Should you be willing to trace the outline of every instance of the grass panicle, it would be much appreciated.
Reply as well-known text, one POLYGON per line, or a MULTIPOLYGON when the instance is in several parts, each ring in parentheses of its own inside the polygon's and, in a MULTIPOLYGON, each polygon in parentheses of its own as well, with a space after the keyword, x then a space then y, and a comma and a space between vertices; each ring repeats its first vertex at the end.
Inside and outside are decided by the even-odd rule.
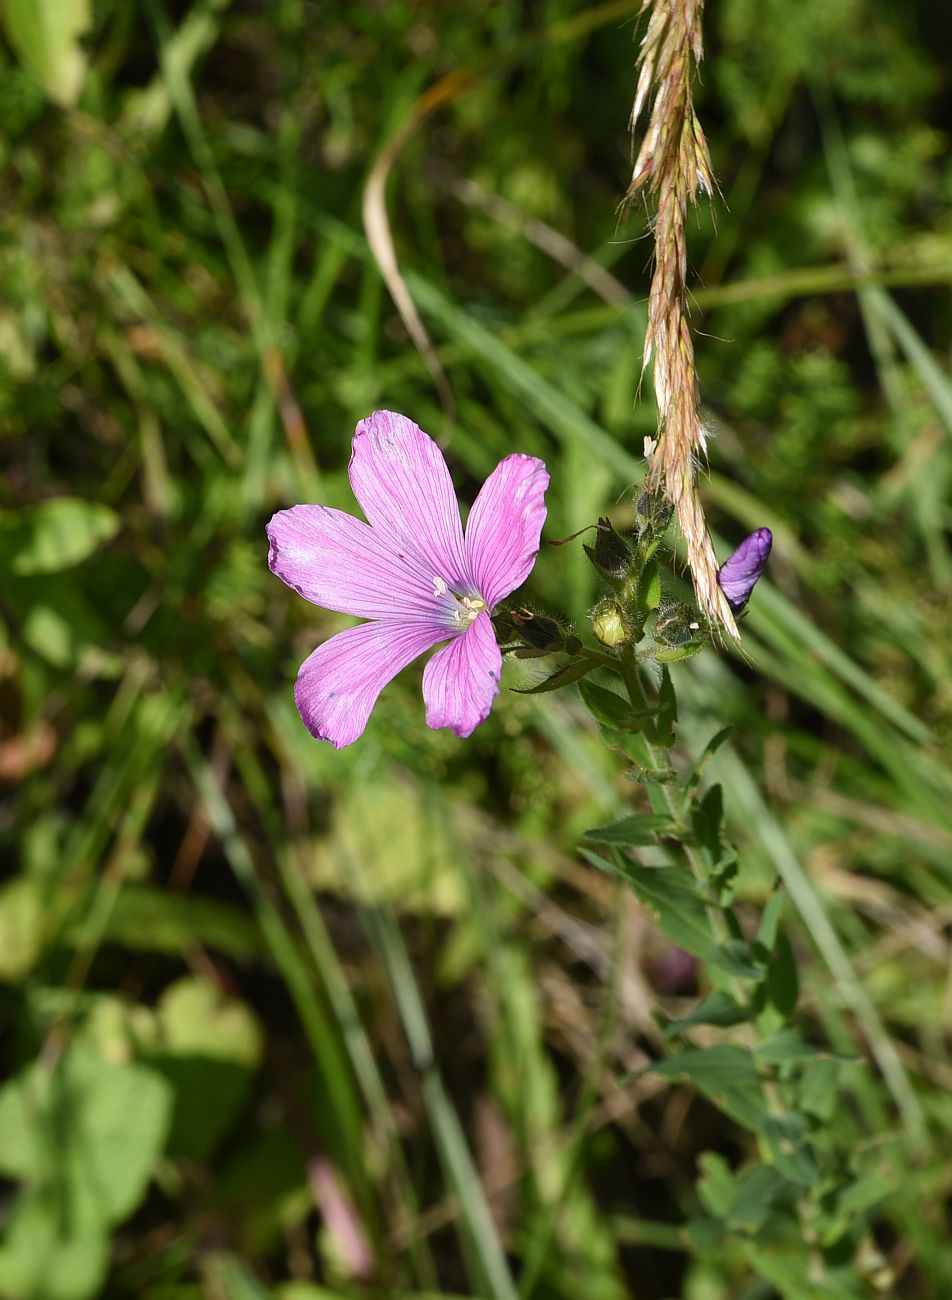
POLYGON ((659 440, 650 458, 649 480, 661 484, 674 507, 685 544, 697 599, 712 623, 738 639, 736 622, 717 581, 717 564, 697 486, 698 460, 706 451, 706 431, 700 413, 695 357, 688 316, 685 224, 688 208, 702 191, 711 199, 716 189, 708 146, 693 105, 692 83, 703 54, 701 26, 704 0, 644 0, 650 14, 638 61, 639 75, 629 126, 633 134, 650 100, 650 113, 623 204, 628 207, 646 190, 653 204, 654 270, 650 292, 643 367, 654 361, 653 376, 658 409, 659 440))

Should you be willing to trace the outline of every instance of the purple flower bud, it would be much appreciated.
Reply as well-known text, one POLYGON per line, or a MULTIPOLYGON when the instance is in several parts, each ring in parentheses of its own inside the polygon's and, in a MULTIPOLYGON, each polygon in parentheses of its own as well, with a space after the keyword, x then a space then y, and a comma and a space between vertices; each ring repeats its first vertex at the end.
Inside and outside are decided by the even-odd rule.
POLYGON ((762 527, 746 537, 718 571, 718 582, 733 612, 739 612, 746 604, 755 585, 764 572, 772 546, 772 534, 770 528, 762 527))

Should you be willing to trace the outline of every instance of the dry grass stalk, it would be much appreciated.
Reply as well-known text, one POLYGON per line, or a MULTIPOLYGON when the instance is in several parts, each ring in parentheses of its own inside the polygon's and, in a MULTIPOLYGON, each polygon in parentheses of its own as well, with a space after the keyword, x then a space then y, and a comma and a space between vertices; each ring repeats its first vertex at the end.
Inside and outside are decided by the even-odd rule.
POLYGON ((689 203, 696 203, 699 189, 711 197, 715 188, 708 147, 693 107, 692 82, 703 53, 701 27, 703 0, 644 0, 642 11, 650 7, 651 12, 638 63, 639 75, 630 123, 633 133, 644 108, 653 95, 648 123, 625 198, 625 205, 646 189, 654 201, 655 268, 652 282, 645 345, 644 366, 654 356, 654 383, 659 415, 659 442, 651 458, 649 481, 660 485, 672 503, 684 538, 698 603, 713 624, 738 639, 737 625, 717 581, 717 565, 697 487, 697 460, 706 450, 706 432, 699 413, 698 386, 687 308, 685 223, 689 203))

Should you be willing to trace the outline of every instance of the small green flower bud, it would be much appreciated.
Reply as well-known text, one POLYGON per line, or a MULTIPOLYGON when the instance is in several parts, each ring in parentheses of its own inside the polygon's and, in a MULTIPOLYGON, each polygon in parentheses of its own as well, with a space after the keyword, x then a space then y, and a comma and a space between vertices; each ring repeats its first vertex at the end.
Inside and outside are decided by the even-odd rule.
POLYGON ((592 626, 595 637, 605 646, 614 647, 629 641, 630 637, 621 606, 614 601, 607 600, 600 603, 595 609, 592 616, 592 626))
POLYGON ((664 532, 671 520, 673 513, 673 505, 663 495, 660 491, 644 489, 638 499, 636 509, 639 520, 648 533, 657 536, 664 532))
POLYGON ((700 627, 697 612, 687 603, 681 603, 659 612, 654 631, 657 639, 670 646, 684 645, 692 639, 700 627))

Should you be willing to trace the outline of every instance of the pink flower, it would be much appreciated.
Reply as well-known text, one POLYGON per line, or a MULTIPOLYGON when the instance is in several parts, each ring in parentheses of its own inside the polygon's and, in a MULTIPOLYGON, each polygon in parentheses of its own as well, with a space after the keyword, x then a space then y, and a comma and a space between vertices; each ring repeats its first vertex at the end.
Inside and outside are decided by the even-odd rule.
POLYGON ((442 452, 429 436, 403 415, 380 410, 356 426, 349 471, 351 487, 369 523, 323 505, 301 505, 276 513, 268 525, 270 570, 307 599, 326 608, 370 620, 339 633, 318 647, 302 665, 295 685, 295 699, 303 721, 313 735, 341 748, 359 739, 382 688, 405 666, 440 642, 449 642, 429 660, 422 677, 427 723, 432 728, 450 727, 459 737, 467 737, 488 715, 499 689, 501 655, 489 616, 496 604, 525 581, 535 561, 546 512, 543 496, 550 480, 543 461, 527 455, 512 454, 498 464, 481 489, 469 515, 464 538, 455 492, 442 452))

